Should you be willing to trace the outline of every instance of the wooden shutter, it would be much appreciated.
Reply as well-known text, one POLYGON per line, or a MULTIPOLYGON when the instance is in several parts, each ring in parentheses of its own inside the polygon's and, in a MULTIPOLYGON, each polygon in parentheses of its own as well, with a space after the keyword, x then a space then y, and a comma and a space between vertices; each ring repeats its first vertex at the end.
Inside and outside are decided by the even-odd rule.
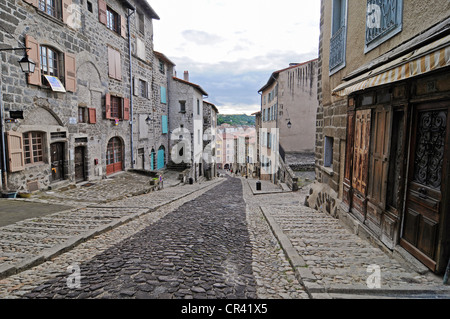
POLYGON ((161 103, 166 104, 167 99, 166 98, 166 88, 162 86, 160 87, 161 103))
POLYGON ((352 184, 353 188, 359 191, 362 195, 367 195, 367 176, 369 157, 370 130, 371 120, 371 110, 356 111, 355 130, 354 150, 353 173, 352 184))
POLYGON ((111 95, 108 93, 105 98, 105 115, 106 119, 111 119, 111 95))
POLYGON ((105 1, 103 0, 98 0, 98 1, 99 21, 103 24, 106 25, 107 23, 107 6, 105 1))
POLYGON ((152 91, 151 85, 148 81, 147 84, 147 99, 151 99, 151 89, 152 91))
POLYGON ((139 94, 139 79, 136 77, 134 77, 133 82, 133 94, 134 96, 138 96, 139 94))
POLYGON ((124 38, 128 37, 127 36, 127 20, 124 16, 120 16, 121 20, 121 36, 124 38))
POLYGON ((24 169, 24 160, 23 143, 23 139, 22 134, 12 131, 8 131, 10 132, 6 132, 7 138, 8 147, 9 167, 9 172, 15 172, 20 171, 24 169))
POLYGON ((34 6, 34 7, 38 7, 38 0, 24 0, 25 2, 30 4, 34 6))
POLYGON ((123 101, 123 120, 130 120, 130 100, 126 98, 124 98, 123 101))
POLYGON ((162 134, 167 134, 168 132, 168 120, 167 115, 162 115, 162 134))
POLYGON ((370 155, 370 163, 371 175, 369 181, 368 198, 369 196, 371 202, 377 205, 382 209, 385 209, 385 204, 389 159, 389 143, 391 120, 391 113, 383 107, 379 107, 374 111, 373 118, 373 126, 372 147, 370 155))
POLYGON ((115 50, 110 47, 108 47, 108 73, 110 77, 114 78, 116 77, 115 64, 115 50))
POLYGON ((114 51, 115 57, 114 62, 115 60, 115 79, 122 81, 121 66, 121 56, 119 51, 115 50, 114 51))
POLYGON ((96 124, 96 109, 94 108, 89 108, 88 111, 89 123, 92 124, 96 124))
POLYGON ((66 91, 75 92, 76 92, 76 56, 73 54, 65 53, 65 81, 66 91))
POLYGON ((74 14, 73 12, 69 12, 69 8, 72 4, 72 0, 63 0, 61 1, 62 7, 62 14, 63 22, 67 24, 68 24, 68 19, 71 13, 74 14))
POLYGON ((41 75, 40 62, 40 58, 39 45, 37 41, 32 37, 26 34, 25 39, 25 44, 28 49, 29 47, 28 54, 29 58, 33 60, 36 64, 35 70, 34 73, 29 73, 28 76, 28 84, 36 85, 40 86, 42 83, 41 75))

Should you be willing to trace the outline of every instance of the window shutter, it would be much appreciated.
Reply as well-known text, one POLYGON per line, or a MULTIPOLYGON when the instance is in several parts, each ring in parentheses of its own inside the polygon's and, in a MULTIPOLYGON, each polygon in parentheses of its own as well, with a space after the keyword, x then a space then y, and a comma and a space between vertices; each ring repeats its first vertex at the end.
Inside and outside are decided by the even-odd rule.
POLYGON ((138 96, 139 88, 139 79, 136 77, 134 77, 133 82, 133 86, 134 86, 133 90, 133 94, 134 96, 138 96))
POLYGON ((121 20, 121 36, 124 38, 128 37, 127 36, 127 20, 124 16, 120 16, 121 20))
POLYGON ((108 93, 105 98, 105 115, 106 119, 111 119, 111 95, 108 93))
POLYGON ((167 134, 168 132, 168 120, 167 115, 162 115, 162 134, 167 134))
POLYGON ((96 124, 96 109, 94 108, 90 108, 88 109, 89 123, 92 124, 96 124))
POLYGON ((12 131, 8 131, 10 132, 6 132, 7 136, 8 149, 9 163, 9 172, 15 172, 20 171, 24 169, 24 162, 23 143, 23 139, 22 134, 12 131))
POLYGON ((166 101, 166 88, 162 86, 160 87, 161 103, 164 103, 165 105, 166 101))
POLYGON ((33 60, 36 64, 35 71, 36 72, 28 74, 28 84, 36 85, 40 86, 42 83, 41 77, 40 60, 39 45, 37 41, 32 37, 26 34, 25 39, 25 43, 26 47, 31 49, 28 52, 28 54, 29 58, 33 60))
POLYGON ((151 89, 152 91, 151 86, 151 85, 148 81, 147 83, 147 99, 151 99, 151 89))
POLYGON ((72 4, 72 0, 62 0, 61 5, 62 3, 62 14, 63 22, 67 24, 68 24, 68 19, 70 15, 73 12, 69 12, 69 9, 68 9, 72 4))
POLYGON ((119 51, 115 50, 113 50, 115 55, 115 79, 122 81, 121 66, 121 56, 119 51))
POLYGON ((123 101, 123 120, 127 120, 126 121, 130 120, 130 100, 126 98, 124 98, 123 101))
POLYGON ((108 73, 110 77, 115 78, 115 50, 110 47, 108 47, 108 73))
POLYGON ((105 25, 107 24, 107 6, 105 1, 103 0, 98 0, 99 19, 100 22, 105 25))
POLYGON ((75 92, 76 92, 76 56, 72 54, 66 53, 65 54, 65 79, 66 91, 75 92))

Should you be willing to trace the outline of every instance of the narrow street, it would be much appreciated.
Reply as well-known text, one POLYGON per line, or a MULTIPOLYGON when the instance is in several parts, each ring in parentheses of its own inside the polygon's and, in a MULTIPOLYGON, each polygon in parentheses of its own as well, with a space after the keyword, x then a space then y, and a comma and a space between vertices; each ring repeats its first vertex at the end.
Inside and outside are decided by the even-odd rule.
MULTIPOLYGON (((15 274, 4 274, 0 284, 0 298, 59 299, 127 299, 336 299, 360 297, 369 298, 449 298, 450 288, 442 285, 442 279, 429 272, 418 272, 348 230, 332 217, 307 207, 303 203, 309 187, 294 192, 284 191, 276 185, 263 181, 262 191, 255 190, 256 180, 226 175, 222 177, 189 185, 174 185, 161 190, 82 208, 76 208, 39 218, 25 220, 0 228, 1 236, 15 235, 15 242, 3 244, 2 267, 15 261, 24 264, 21 254, 34 254, 29 265, 15 274), (370 264, 380 268, 379 286, 374 289, 368 283, 370 264), (79 233, 90 228, 93 232, 83 240, 64 246, 73 239, 74 231, 79 233), (48 256, 44 247, 51 247, 53 255, 48 256), (15 246, 23 252, 12 251, 15 246)), ((76 190, 70 190, 71 194, 76 197, 76 190)))

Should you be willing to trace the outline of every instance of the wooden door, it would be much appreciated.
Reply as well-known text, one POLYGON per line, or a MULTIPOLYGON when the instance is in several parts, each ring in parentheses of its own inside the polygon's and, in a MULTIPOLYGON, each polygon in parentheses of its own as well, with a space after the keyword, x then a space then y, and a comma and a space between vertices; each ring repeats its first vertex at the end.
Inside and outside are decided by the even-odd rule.
POLYGON ((448 178, 449 145, 450 109, 448 103, 438 103, 419 105, 415 110, 411 136, 410 158, 405 210, 401 240, 401 245, 432 270, 436 271, 436 265, 439 258, 439 251, 443 251, 448 248, 440 247, 440 243, 444 243, 448 236, 448 232, 442 226, 443 219, 449 215, 448 209, 445 204, 445 199, 449 197, 448 178))
POLYGON ((107 160, 107 175, 122 171, 123 169, 123 165, 122 161, 123 155, 123 147, 120 138, 116 137, 113 137, 109 142, 107 148, 106 158, 107 160))
POLYGON ((51 167, 52 175, 51 180, 54 181, 59 181, 64 179, 64 143, 62 142, 57 142, 59 143, 55 143, 51 144, 51 167))
POLYGON ((75 179, 76 183, 84 181, 86 179, 85 172, 85 147, 76 147, 75 150, 75 179))

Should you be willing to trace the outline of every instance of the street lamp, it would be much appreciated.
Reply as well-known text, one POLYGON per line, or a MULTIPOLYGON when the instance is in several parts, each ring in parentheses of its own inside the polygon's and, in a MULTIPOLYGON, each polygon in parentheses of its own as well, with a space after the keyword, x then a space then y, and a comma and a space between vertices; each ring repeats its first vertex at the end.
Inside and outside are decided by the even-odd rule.
MULTIPOLYGON (((2 95, 2 90, 0 87, 0 127, 2 154, 2 165, 0 168, 0 185, 3 189, 7 189, 7 182, 6 159, 6 148, 4 126, 4 111, 2 95)), ((24 48, 6 48, 0 49, 0 51, 9 51, 24 50, 26 55, 20 60, 18 62, 22 70, 26 74, 33 73, 35 70, 36 63, 29 58, 27 52, 31 48, 22 47, 24 48)))
POLYGON ((27 54, 25 54, 25 56, 20 60, 18 62, 22 70, 25 74, 34 73, 36 64, 33 60, 29 58, 27 54))
POLYGON ((288 129, 290 129, 292 126, 292 124, 290 120, 289 120, 287 124, 288 129))

